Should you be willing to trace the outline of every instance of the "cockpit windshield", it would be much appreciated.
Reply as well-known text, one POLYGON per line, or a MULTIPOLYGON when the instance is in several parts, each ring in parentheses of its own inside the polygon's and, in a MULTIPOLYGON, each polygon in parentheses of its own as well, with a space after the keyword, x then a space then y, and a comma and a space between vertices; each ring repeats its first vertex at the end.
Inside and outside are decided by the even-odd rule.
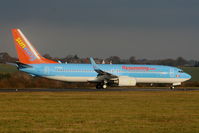
POLYGON ((177 71, 180 73, 185 73, 181 70, 177 71))

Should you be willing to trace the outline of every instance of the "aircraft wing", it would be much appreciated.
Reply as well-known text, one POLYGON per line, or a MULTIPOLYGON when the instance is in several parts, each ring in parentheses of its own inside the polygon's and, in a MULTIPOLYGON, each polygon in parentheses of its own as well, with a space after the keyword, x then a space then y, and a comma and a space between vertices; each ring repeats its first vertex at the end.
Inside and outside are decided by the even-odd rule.
POLYGON ((90 57, 90 61, 92 65, 94 70, 98 73, 98 76, 103 77, 107 79, 108 77, 108 79, 113 78, 117 78, 118 76, 105 71, 99 68, 98 65, 97 65, 92 57, 90 57))

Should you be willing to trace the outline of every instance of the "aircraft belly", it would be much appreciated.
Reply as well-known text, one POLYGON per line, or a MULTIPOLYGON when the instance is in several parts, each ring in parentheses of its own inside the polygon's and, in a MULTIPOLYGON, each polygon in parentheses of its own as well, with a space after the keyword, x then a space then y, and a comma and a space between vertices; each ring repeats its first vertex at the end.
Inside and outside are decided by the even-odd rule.
POLYGON ((181 78, 136 78, 136 82, 139 83, 176 83, 183 82, 189 79, 181 78))
POLYGON ((96 77, 73 77, 59 76, 45 76, 45 78, 47 78, 61 81, 74 82, 82 82, 95 81, 96 79, 96 77))
MULTIPOLYGON (((189 79, 179 78, 136 78, 136 82, 139 83, 176 83, 183 82, 189 79)), ((99 79, 95 77, 74 77, 58 76, 45 76, 45 78, 47 78, 61 81, 74 82, 97 82, 99 79)))

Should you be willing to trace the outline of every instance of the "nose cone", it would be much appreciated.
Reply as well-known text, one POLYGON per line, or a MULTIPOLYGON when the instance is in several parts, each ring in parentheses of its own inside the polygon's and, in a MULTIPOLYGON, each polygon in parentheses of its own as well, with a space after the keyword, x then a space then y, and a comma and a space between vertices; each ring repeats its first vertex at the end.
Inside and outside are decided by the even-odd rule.
POLYGON ((186 73, 185 72, 185 76, 188 80, 191 79, 191 75, 190 75, 186 73))

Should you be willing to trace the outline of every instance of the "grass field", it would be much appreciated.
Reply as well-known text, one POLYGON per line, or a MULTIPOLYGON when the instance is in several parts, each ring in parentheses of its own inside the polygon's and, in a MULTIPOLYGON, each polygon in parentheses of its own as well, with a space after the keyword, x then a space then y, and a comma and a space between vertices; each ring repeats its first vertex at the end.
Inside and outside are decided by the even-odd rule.
POLYGON ((0 93, 0 132, 11 133, 9 132, 19 133, 23 132, 30 133, 34 132, 39 133, 43 132, 46 133, 61 133, 65 132, 70 133, 195 133, 199 132, 199 91, 188 92, 172 91, 166 92, 59 92, 34 92, 0 93))
POLYGON ((17 71, 16 67, 11 65, 4 64, 0 64, 0 73, 12 73, 17 71))

